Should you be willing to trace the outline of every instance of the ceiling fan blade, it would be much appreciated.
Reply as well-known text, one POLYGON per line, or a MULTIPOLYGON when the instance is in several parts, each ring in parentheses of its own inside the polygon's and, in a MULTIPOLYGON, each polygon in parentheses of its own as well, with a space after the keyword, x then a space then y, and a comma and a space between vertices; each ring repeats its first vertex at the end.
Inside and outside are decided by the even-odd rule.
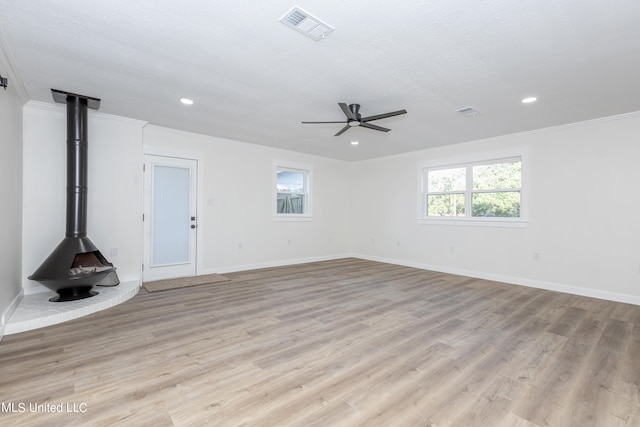
POLYGON ((353 113, 351 111, 347 105, 348 104, 342 103, 340 103, 338 104, 344 113, 347 118, 351 120, 357 120, 357 119, 353 113))
POLYGON ((389 132, 391 129, 386 128, 375 125, 368 123, 364 122, 360 122, 360 127, 364 127, 367 128, 384 132, 389 132))
POLYGON ((347 125, 346 126, 342 128, 339 132, 334 135, 335 136, 339 136, 345 132, 349 129, 350 129, 351 126, 347 125))
POLYGON ((397 111, 383 114, 382 114, 366 117, 361 119, 362 122, 366 122, 390 117, 408 113, 405 109, 397 111))
POLYGON ((311 122, 307 121, 303 121, 302 124, 330 124, 343 123, 347 123, 347 121, 317 121, 311 122))

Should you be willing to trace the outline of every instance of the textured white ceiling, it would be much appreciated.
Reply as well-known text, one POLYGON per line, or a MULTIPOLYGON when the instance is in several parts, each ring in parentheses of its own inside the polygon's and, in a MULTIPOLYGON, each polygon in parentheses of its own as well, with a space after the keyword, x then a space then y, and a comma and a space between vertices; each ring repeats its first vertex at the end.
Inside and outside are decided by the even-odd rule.
POLYGON ((0 27, 4 45, 30 100, 52 102, 51 87, 102 99, 101 112, 148 121, 152 124, 347 160, 360 160, 640 110, 640 0, 437 0, 427 1, 303 0, 296 4, 336 28, 324 41, 314 41, 277 22, 295 3, 280 0, 190 1, 146 0, 1 0, 0 27), (301 125, 301 121, 344 120, 337 102, 360 103, 363 117, 406 108, 408 114, 373 122, 392 129, 389 134, 356 127, 334 138, 342 124, 301 125), (455 111, 471 105, 482 113, 472 119, 455 111), (519 101, 530 94, 538 97, 538 103, 523 105, 519 101), (191 97, 196 103, 188 108, 178 102, 181 97, 191 97), (361 143, 356 148, 348 143, 354 139, 361 143))

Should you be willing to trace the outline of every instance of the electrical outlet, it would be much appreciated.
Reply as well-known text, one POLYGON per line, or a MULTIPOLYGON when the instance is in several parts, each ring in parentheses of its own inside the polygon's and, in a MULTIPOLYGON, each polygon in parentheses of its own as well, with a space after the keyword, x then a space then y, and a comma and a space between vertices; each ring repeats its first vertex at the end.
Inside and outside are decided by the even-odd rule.
POLYGON ((290 239, 287 241, 289 247, 290 246, 291 246, 292 241, 290 239))
POLYGON ((539 253, 537 252, 533 252, 533 253, 532 257, 533 261, 538 261, 540 260, 539 253))
POLYGON ((454 253, 454 247, 453 245, 449 247, 449 251, 450 253, 454 253))
POLYGON ((241 250, 243 249, 243 244, 241 243, 238 244, 238 249, 241 250))

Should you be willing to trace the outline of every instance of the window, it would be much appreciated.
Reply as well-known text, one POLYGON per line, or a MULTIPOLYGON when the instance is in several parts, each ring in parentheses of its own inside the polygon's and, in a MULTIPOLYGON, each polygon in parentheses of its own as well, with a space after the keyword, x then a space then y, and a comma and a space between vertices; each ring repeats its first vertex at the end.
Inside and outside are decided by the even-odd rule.
POLYGON ((464 216, 465 212, 466 167, 457 167, 455 168, 436 170, 427 170, 427 190, 426 194, 427 210, 427 216, 464 216))
POLYGON ((478 161, 442 166, 421 166, 420 219, 433 222, 450 220, 455 223, 473 222, 480 223, 521 223, 525 220, 522 215, 523 193, 523 181, 522 156, 490 160, 478 161))
POLYGON ((472 181, 471 200, 473 217, 495 217, 520 218, 522 172, 520 159, 509 160, 471 166, 472 174, 472 181))
POLYGON ((278 161, 274 163, 275 177, 275 215, 281 218, 298 219, 306 219, 311 217, 311 200, 310 196, 311 168, 309 165, 301 165, 278 161))

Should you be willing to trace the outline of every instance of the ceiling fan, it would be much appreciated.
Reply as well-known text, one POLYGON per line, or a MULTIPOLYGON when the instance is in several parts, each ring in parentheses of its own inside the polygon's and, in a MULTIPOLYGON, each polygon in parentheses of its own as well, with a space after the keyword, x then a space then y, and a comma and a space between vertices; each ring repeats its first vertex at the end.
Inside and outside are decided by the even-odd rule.
POLYGON ((389 132, 391 129, 386 128, 369 123, 372 121, 408 113, 405 109, 401 110, 377 115, 365 117, 363 118, 359 112, 360 106, 359 104, 352 104, 348 105, 344 103, 338 103, 347 118, 347 121, 333 121, 307 122, 303 121, 302 124, 315 124, 338 123, 346 123, 346 125, 337 133, 333 136, 339 136, 352 127, 359 126, 383 132, 389 132))

